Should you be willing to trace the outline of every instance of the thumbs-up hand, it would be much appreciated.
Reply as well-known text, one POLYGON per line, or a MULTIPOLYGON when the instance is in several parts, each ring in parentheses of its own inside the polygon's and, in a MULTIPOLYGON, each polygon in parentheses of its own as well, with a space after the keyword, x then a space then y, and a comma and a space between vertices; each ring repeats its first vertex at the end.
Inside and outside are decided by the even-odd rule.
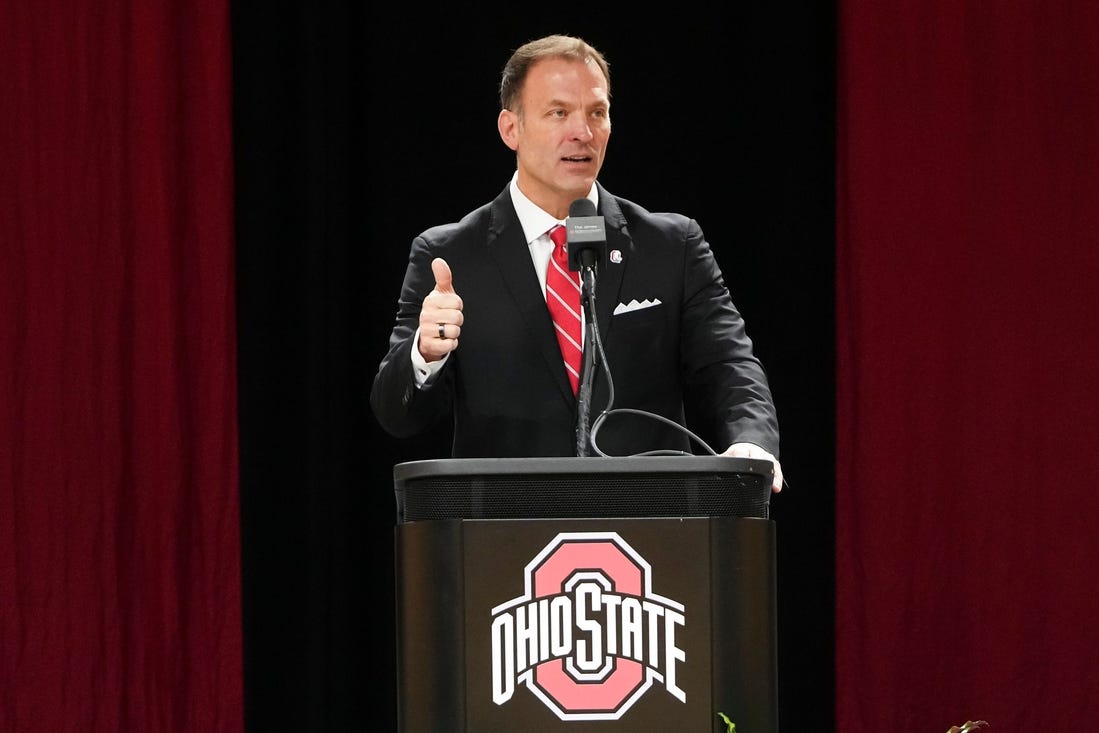
POLYGON ((464 321, 462 298, 454 291, 452 274, 449 265, 441 257, 432 261, 432 269, 435 280, 435 287, 424 299, 419 320, 420 334, 418 348, 425 360, 429 362, 438 360, 457 348, 461 327, 464 321))

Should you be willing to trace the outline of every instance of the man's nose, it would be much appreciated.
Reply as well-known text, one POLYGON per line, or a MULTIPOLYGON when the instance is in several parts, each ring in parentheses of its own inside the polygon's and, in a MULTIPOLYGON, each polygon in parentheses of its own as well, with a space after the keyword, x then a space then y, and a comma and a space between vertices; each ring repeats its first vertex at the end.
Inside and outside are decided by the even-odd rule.
POLYGON ((570 132, 572 138, 586 142, 590 140, 594 137, 589 121, 585 115, 576 113, 570 121, 570 132))

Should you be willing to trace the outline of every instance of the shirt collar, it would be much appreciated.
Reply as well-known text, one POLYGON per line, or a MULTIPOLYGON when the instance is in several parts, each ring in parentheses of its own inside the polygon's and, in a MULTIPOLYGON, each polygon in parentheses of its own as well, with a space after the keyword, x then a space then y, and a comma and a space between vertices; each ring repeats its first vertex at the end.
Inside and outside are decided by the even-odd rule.
MULTIPOLYGON (((517 182, 518 171, 513 174, 509 187, 512 201, 521 225, 528 245, 543 235, 555 224, 565 224, 535 205, 518 187, 517 182)), ((598 207, 598 189, 594 184, 586 197, 598 207)))

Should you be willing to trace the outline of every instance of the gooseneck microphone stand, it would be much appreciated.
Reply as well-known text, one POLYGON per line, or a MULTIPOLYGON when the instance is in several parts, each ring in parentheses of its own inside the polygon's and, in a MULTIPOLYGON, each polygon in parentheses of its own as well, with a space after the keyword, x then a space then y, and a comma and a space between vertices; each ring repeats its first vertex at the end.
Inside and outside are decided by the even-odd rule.
POLYGON ((578 389, 578 414, 576 434, 576 456, 585 457, 591 455, 590 424, 591 395, 595 369, 595 355, 599 341, 595 304, 595 264, 585 262, 580 269, 581 281, 581 299, 585 317, 585 335, 582 353, 581 376, 578 389))

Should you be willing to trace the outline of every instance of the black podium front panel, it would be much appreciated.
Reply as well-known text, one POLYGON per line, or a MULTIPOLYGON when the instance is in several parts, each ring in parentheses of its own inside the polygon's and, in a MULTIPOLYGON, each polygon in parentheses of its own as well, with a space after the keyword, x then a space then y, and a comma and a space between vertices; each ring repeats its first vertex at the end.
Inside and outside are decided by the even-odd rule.
POLYGON ((614 733, 645 731, 725 731, 719 712, 728 716, 741 730, 776 731, 774 538, 772 522, 761 518, 676 518, 461 520, 410 522, 397 527, 400 731, 558 731, 614 733))

